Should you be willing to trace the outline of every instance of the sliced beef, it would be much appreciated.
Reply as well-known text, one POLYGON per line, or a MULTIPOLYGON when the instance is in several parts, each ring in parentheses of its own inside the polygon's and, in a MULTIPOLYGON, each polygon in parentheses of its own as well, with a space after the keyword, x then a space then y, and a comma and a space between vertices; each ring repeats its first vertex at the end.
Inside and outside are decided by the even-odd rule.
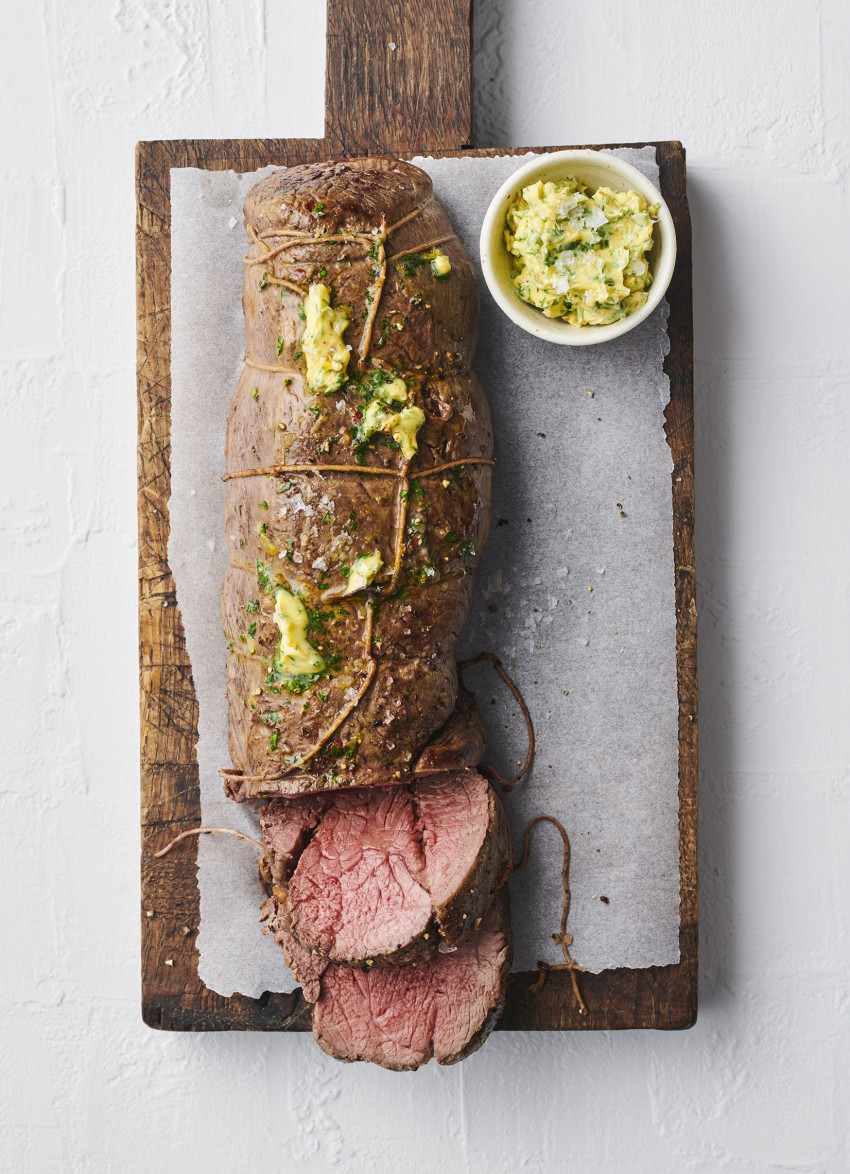
POLYGON ((374 968, 368 972, 330 965, 320 979, 320 994, 313 1011, 313 1031, 318 1044, 330 1055, 345 1061, 365 1060, 399 1071, 416 1069, 433 1057, 441 1064, 453 1064, 480 1047, 502 1010, 510 968, 511 952, 507 888, 500 889, 482 922, 479 931, 452 952, 438 953, 425 962, 401 967, 374 968))
POLYGON ((469 937, 510 867, 510 840, 502 805, 486 779, 471 770, 423 778, 410 786, 349 791, 341 794, 275 800, 265 810, 260 823, 268 847, 263 868, 274 887, 273 897, 281 906, 274 921, 283 936, 288 933, 311 955, 350 965, 405 963, 430 956, 441 942, 452 947, 469 937))
POLYGON ((264 934, 272 933, 275 941, 282 949, 285 963, 301 986, 305 999, 310 1002, 315 1002, 320 996, 320 978, 330 964, 326 959, 305 949, 291 931, 291 924, 285 901, 285 893, 276 888, 261 908, 260 917, 264 934))
POLYGON ((503 806, 487 780, 475 772, 463 772, 434 775, 416 782, 413 791, 419 810, 429 892, 440 937, 449 945, 459 944, 467 937, 489 904, 493 892, 503 884, 511 867, 511 840, 503 806))
POLYGON ((284 809, 267 808, 262 811, 260 821, 264 842, 269 846, 264 858, 264 866, 268 874, 266 878, 276 884, 285 884, 289 879, 298 861, 329 802, 329 796, 319 794, 299 797, 288 801, 284 809))
POLYGON ((378 958, 399 962, 431 953, 433 933, 432 906, 425 874, 425 859, 412 796, 408 788, 384 788, 378 791, 338 795, 329 807, 297 865, 289 889, 287 903, 294 932, 304 946, 336 962, 360 963, 378 958))
POLYGON ((431 1059, 451 1064, 481 1044, 501 1007, 510 964, 507 893, 501 886, 510 866, 510 841, 502 806, 486 780, 471 768, 482 759, 485 734, 473 700, 458 686, 455 647, 470 604, 473 572, 488 533, 493 442, 487 400, 471 364, 478 322, 474 272, 424 172, 399 160, 377 158, 279 169, 251 190, 244 206, 249 243, 243 294, 247 354, 228 420, 224 509, 229 565, 221 599, 228 658, 229 738, 234 770, 225 772, 227 793, 236 800, 272 799, 261 820, 266 850, 261 868, 271 894, 260 914, 315 1007, 314 1031, 323 1049, 344 1060, 367 1059, 403 1071, 431 1059), (303 297, 320 281, 330 285, 338 306, 348 305, 349 380, 336 394, 317 397, 305 373, 303 297), (421 417, 413 452, 360 434, 364 409, 384 371, 403 381, 406 401, 421 417), (308 612, 308 641, 322 655, 318 671, 287 676, 278 668, 280 591, 297 596, 308 612), (380 557, 375 577, 358 586, 349 574, 354 560, 374 550, 380 557), (434 242, 451 262, 447 281, 441 281, 426 260, 434 242))

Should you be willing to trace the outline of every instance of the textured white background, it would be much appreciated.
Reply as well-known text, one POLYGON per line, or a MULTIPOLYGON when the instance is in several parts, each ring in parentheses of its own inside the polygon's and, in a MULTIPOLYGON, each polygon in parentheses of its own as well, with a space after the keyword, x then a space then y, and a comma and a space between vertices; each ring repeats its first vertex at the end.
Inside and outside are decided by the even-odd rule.
POLYGON ((478 143, 530 144, 679 137, 688 145, 694 229, 700 605, 702 997, 699 1025, 686 1034, 498 1035, 464 1066, 405 1077, 327 1061, 306 1037, 169 1035, 150 1032, 139 1021, 133 237, 133 145, 136 138, 321 134, 324 12, 318 0, 31 0, 3 6, 0 54, 3 148, 0 160, 0 370, 3 410, 0 432, 0 702, 7 764, 2 801, 0 1000, 0 1168, 17 1172, 271 1171, 576 1172, 583 1174, 847 1173, 850 1168, 850 1007, 847 665, 850 661, 847 487, 850 462, 847 188, 850 110, 846 49, 850 20, 844 0, 702 1, 479 0, 475 31, 478 143))

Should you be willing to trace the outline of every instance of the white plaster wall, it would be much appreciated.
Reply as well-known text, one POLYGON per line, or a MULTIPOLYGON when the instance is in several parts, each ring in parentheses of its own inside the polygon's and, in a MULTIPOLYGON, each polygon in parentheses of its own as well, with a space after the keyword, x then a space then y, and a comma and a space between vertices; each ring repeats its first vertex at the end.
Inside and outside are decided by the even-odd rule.
POLYGON ((315 135, 322 133, 323 5, 313 0, 28 0, 2 5, 0 37, 0 373, 3 411, 0 429, 0 710, 3 732, 0 993, 0 1168, 19 1174, 56 1172, 415 1171, 757 1174, 846 1174, 850 1169, 850 1014, 848 970, 850 732, 844 675, 850 656, 848 297, 848 9, 842 0, 631 0, 479 0, 475 26, 478 143, 535 144, 681 138, 688 148, 694 229, 700 605, 702 996, 699 1024, 687 1034, 498 1035, 464 1066, 405 1077, 328 1061, 306 1037, 154 1034, 139 1019, 133 204, 133 144, 138 138, 315 135))

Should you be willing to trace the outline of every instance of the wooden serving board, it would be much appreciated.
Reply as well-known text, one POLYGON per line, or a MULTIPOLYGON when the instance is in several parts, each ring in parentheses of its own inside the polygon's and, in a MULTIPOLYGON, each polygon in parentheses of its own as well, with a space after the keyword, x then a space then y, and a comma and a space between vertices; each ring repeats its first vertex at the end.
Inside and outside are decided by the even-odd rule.
MULTIPOLYGON (((475 150, 468 146, 471 131, 470 0, 372 0, 367 9, 355 0, 329 0, 325 139, 142 142, 136 149, 137 216, 139 615, 141 718, 142 926, 142 1014, 147 1025, 166 1030, 309 1030, 311 1009, 299 993, 225 998, 207 989, 198 977, 195 941, 199 920, 195 843, 156 861, 151 854, 174 835, 201 823, 197 757, 197 702, 167 552, 170 482, 170 167, 248 171, 271 165, 287 166, 332 157, 372 154, 499 155, 558 150, 562 147, 475 150)), ((672 479, 676 589, 679 722, 680 865, 680 964, 642 969, 613 969, 581 978, 589 1015, 579 1016, 566 972, 551 972, 536 991, 537 972, 513 974, 500 1030, 684 1028, 695 1023, 697 1008, 697 687, 694 540, 691 236, 685 181, 685 156, 680 142, 656 142, 661 189, 676 224, 678 265, 668 293, 670 352, 665 362, 671 393, 665 424, 674 464, 672 479)))

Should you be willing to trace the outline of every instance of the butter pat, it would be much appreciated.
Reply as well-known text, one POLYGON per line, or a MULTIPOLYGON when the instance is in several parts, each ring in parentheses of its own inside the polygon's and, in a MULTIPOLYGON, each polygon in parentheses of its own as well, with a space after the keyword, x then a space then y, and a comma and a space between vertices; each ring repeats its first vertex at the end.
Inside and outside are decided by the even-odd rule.
POLYGON ((275 595, 274 621, 279 630, 280 636, 274 667, 283 676, 319 673, 325 669, 325 663, 319 652, 310 645, 307 637, 308 615, 303 603, 284 588, 278 588, 275 595))
POLYGON ((349 574, 346 595, 352 594, 369 586, 383 565, 383 561, 379 550, 376 549, 372 554, 359 556, 353 563, 349 574))
MULTIPOLYGON (((363 414, 362 431, 364 437, 368 439, 377 432, 381 432, 392 437, 399 445, 405 459, 409 461, 418 450, 416 435, 419 429, 425 423, 425 416, 420 408, 410 405, 405 406, 398 411, 389 411, 377 398, 368 405, 363 414)), ((400 397, 396 394, 393 398, 397 401, 400 397)))
POLYGON ((430 262, 432 271, 435 277, 440 278, 447 278, 451 270, 451 264, 447 255, 435 248, 422 255, 430 262))
POLYGON ((312 284, 304 304, 306 326, 302 336, 300 345, 306 361, 308 387, 314 394, 329 395, 338 390, 345 381, 351 348, 343 342, 343 335, 349 323, 347 308, 331 306, 331 289, 324 284, 312 284))
POLYGON ((409 397, 406 385, 401 377, 396 377, 388 382, 377 386, 374 393, 376 398, 389 405, 408 402, 409 397))

